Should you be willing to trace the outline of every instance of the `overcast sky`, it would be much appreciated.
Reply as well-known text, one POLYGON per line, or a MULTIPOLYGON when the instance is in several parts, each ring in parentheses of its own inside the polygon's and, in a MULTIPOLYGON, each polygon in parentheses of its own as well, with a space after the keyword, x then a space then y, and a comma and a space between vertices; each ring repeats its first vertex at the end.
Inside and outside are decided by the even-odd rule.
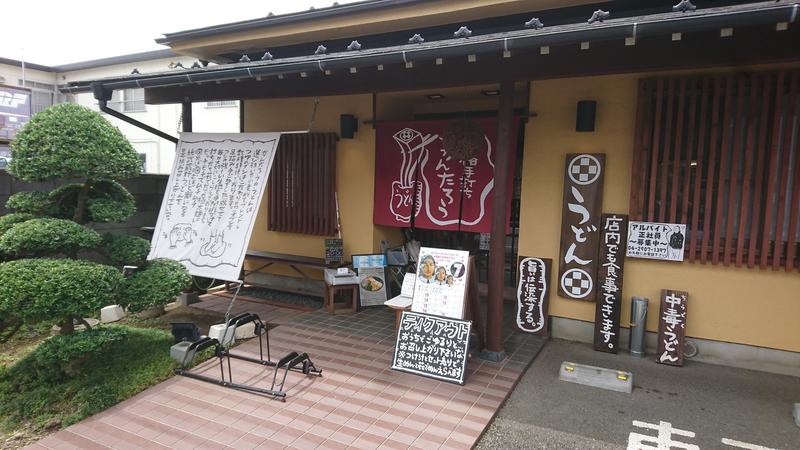
MULTIPOLYGON (((46 65, 56 65, 166 48, 153 42, 164 34, 206 26, 264 17, 270 12, 278 14, 331 6, 334 0, 162 0, 140 0, 129 2, 110 0, 71 0, 63 1, 3 0, 0 9, 0 57, 26 61, 46 65)), ((351 3, 356 0, 337 0, 340 4, 351 3)))

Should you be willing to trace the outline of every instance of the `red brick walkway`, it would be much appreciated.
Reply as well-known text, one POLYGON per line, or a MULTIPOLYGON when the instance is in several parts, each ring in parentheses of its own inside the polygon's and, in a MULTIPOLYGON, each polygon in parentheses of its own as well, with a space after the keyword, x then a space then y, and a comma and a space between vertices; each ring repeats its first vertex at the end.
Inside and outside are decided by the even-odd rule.
MULTIPOLYGON (((288 392, 286 403, 188 378, 176 376, 118 405, 41 440, 30 448, 71 449, 115 448, 120 449, 146 448, 213 449, 287 448, 308 449, 381 448, 468 449, 475 443, 541 346, 541 339, 514 333, 507 337, 505 347, 510 356, 501 365, 474 359, 469 362, 466 386, 460 386, 390 370, 394 339, 394 314, 383 308, 371 308, 357 314, 332 316, 321 310, 296 316, 293 320, 270 331, 273 361, 291 350, 306 351, 323 371, 323 378, 305 377, 299 373, 291 373, 285 384, 288 392)), ((269 369, 233 359, 234 381, 264 385, 271 376, 269 369)), ((216 376, 218 369, 215 359, 193 370, 216 376)), ((257 341, 251 340, 235 348, 240 353, 258 353, 257 341)))

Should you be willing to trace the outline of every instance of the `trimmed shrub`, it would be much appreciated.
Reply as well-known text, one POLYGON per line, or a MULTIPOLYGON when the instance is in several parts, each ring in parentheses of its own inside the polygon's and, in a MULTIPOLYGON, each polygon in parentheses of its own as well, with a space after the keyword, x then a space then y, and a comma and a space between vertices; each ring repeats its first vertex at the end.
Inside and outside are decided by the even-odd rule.
POLYGON ((48 218, 39 218, 30 220, 17 224, 0 237, 0 252, 17 257, 45 256, 58 254, 75 255, 78 251, 93 249, 100 244, 101 238, 97 232, 69 220, 48 218))
POLYGON ((145 264, 147 256, 150 250, 150 242, 145 239, 131 235, 127 235, 105 234, 101 244, 101 251, 111 262, 115 267, 121 267, 126 265, 141 266, 145 264))
POLYGON ((82 260, 56 259, 21 259, 0 264, 0 315, 14 317, 29 323, 49 319, 57 319, 61 322, 95 314, 101 307, 116 303, 116 295, 124 280, 121 273, 113 267, 82 260))
POLYGON ((0 237, 4 234, 15 225, 35 218, 35 216, 29 213, 11 213, 0 217, 0 237))
POLYGON ((26 192, 18 192, 10 196, 6 203, 6 208, 22 213, 28 213, 39 216, 52 214, 53 206, 48 197, 48 193, 33 191, 26 192))
POLYGON ((9 173, 18 178, 31 182, 70 178, 82 178, 93 180, 130 178, 140 173, 141 165, 138 155, 122 133, 97 112, 73 103, 63 103, 52 106, 34 116, 21 128, 12 144, 12 159, 8 167, 9 173))
MULTIPOLYGON (((107 180, 90 182, 87 194, 87 202, 89 217, 93 222, 124 222, 136 212, 135 199, 119 182, 107 180)), ((74 218, 80 191, 84 188, 84 184, 73 183, 62 186, 51 191, 48 196, 50 201, 54 205, 53 214, 60 218, 70 219, 74 218)))
POLYGON ((170 302, 183 290, 188 288, 191 284, 191 277, 185 267, 179 262, 164 258, 160 258, 148 262, 144 269, 138 271, 126 279, 120 297, 120 303, 132 312, 139 312, 151 307, 162 306, 170 302))
POLYGON ((41 343, 33 352, 22 359, 9 370, 9 376, 28 377, 27 381, 20 379, 21 383, 37 380, 55 383, 74 376, 78 373, 82 362, 91 357, 99 354, 113 344, 122 340, 128 335, 128 328, 116 326, 109 326, 78 332, 70 335, 54 336, 41 343))

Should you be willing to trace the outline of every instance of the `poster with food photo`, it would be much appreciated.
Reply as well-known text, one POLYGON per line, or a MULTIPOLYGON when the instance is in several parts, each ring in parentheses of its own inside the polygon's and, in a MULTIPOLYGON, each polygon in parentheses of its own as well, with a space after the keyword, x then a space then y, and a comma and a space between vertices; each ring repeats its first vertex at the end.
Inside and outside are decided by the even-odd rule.
POLYGON ((385 273, 386 260, 384 255, 380 254, 373 255, 352 255, 353 265, 358 273, 359 285, 360 307, 382 305, 388 298, 385 273))
POLYGON ((412 304, 412 311, 443 316, 458 319, 463 319, 464 311, 464 304, 468 275, 469 252, 465 251, 422 247, 420 251, 416 274, 417 278, 412 304))

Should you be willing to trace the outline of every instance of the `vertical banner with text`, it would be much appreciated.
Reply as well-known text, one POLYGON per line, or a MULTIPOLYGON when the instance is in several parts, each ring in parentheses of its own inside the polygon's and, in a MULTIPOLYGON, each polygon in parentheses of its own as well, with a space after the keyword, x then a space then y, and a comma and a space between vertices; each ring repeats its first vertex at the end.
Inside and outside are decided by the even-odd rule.
POLYGON ((612 353, 617 353, 619 345, 620 322, 623 282, 623 276, 628 216, 621 214, 603 214, 601 219, 602 233, 600 242, 599 263, 597 275, 597 281, 599 293, 596 305, 596 309, 594 329, 594 350, 612 353))
POLYGON ((558 295, 565 298, 594 301, 596 290, 596 279, 600 220, 605 162, 605 154, 567 154, 566 159, 566 169, 564 183, 558 279, 558 295))
POLYGON ((688 292, 664 289, 661 292, 661 301, 659 317, 658 347, 657 354, 657 362, 668 365, 683 366, 683 351, 687 313, 688 292))
POLYGON ((521 257, 519 264, 519 281, 517 291, 517 314, 516 321, 518 329, 525 332, 546 336, 548 332, 548 301, 550 293, 549 289, 552 260, 539 258, 521 257))

